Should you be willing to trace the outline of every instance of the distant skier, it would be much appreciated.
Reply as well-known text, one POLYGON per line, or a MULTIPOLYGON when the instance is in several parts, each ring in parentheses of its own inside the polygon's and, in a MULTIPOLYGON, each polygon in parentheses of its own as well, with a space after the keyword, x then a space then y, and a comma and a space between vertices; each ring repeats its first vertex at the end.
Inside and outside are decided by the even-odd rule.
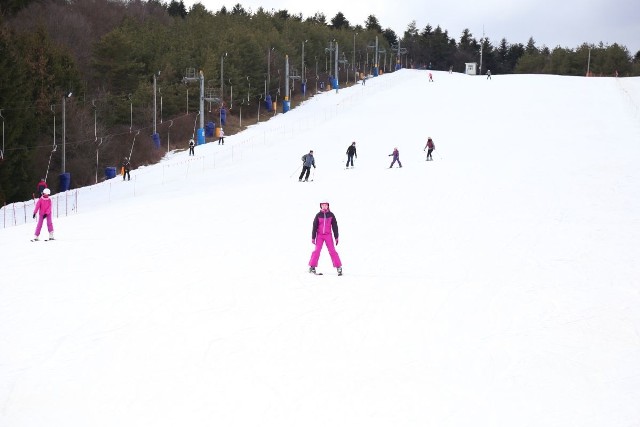
POLYGON ((299 177, 299 183, 303 180, 304 175, 304 181, 307 182, 310 174, 310 169, 312 165, 316 169, 315 160, 313 154, 313 150, 309 150, 311 151, 307 154, 303 155, 301 159, 303 163, 302 169, 301 173, 299 177))
POLYGON ((433 160, 432 155, 433 150, 435 149, 435 145, 431 137, 428 137, 428 140, 425 147, 423 151, 428 149, 427 154, 427 156, 426 161, 433 160))
POLYGON ((122 167, 123 173, 123 181, 128 179, 130 182, 130 169, 131 167, 129 159, 126 156, 123 161, 122 167))
POLYGON ((38 196, 41 196, 44 189, 48 187, 48 186, 44 178, 41 178, 37 185, 37 192, 38 196))
POLYGON ((355 140, 348 148, 346 152, 347 156, 347 160, 346 167, 348 168, 350 163, 352 168, 353 167, 354 167, 353 161, 354 155, 357 159, 356 144, 355 140))
POLYGON ((195 143, 194 139, 190 139, 189 144, 189 156, 193 156, 194 155, 194 151, 195 143))
POLYGON ((429 72, 429 82, 434 82, 433 77, 431 72, 429 72))
POLYGON ((224 145, 224 131, 222 127, 220 127, 219 134, 219 139, 218 144, 220 145, 224 145))
POLYGON ((330 211, 328 202, 321 202, 319 211, 314 218, 312 230, 312 244, 316 245, 309 262, 309 272, 317 274, 316 270, 323 244, 326 244, 328 250, 332 261, 333 266, 337 269, 338 275, 342 276, 342 266, 340 258, 335 248, 332 236, 332 231, 335 238, 335 245, 339 244, 339 236, 337 220, 334 214, 330 211))
POLYGON ((400 168, 402 168, 402 165, 399 158, 399 151, 397 147, 395 149, 394 147, 393 153, 388 156, 393 156, 393 160, 389 168, 392 168, 395 163, 397 162, 400 168))
POLYGON ((491 71, 492 70, 488 69, 486 75, 487 75, 487 79, 489 79, 490 81, 491 77, 491 71))
POLYGON ((38 213, 38 220, 33 241, 38 241, 42 226, 45 219, 47 220, 47 226, 49 233, 49 240, 54 240, 54 230, 52 222, 52 205, 50 197, 49 199, 50 191, 47 187, 42 191, 42 196, 38 200, 35 205, 33 216, 34 220, 38 213))

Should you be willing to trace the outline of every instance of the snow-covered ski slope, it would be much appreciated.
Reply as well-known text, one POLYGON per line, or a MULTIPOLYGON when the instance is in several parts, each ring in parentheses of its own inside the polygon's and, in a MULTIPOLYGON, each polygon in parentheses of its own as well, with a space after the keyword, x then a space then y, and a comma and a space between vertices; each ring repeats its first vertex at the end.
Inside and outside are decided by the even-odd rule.
POLYGON ((194 160, 175 152, 161 164, 132 171, 132 182, 113 180, 79 193, 79 213, 55 219, 56 241, 31 243, 35 223, 0 230, 0 425, 9 427, 218 426, 381 426, 546 426, 617 427, 640 425, 640 79, 586 78, 533 75, 478 77, 436 72, 431 84, 425 71, 405 70, 368 80, 366 84, 323 94, 290 111, 226 139, 226 145, 198 146, 194 160), (338 278, 325 249, 316 276, 308 273, 312 221, 320 201, 329 201, 340 225, 339 253, 344 264, 344 276, 338 278), (314 182, 298 183, 295 169, 310 148, 317 155, 314 182), (345 170, 346 148, 357 141, 356 168, 345 170), (434 162, 426 162, 424 149, 428 135, 435 141, 434 162), (398 147, 403 168, 388 169, 393 147, 398 147))

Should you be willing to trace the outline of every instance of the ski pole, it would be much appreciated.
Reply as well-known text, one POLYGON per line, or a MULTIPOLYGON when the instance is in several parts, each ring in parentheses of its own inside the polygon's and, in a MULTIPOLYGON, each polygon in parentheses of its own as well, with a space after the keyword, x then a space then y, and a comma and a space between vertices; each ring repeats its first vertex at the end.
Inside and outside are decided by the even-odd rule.
POLYGON ((290 178, 294 176, 300 168, 302 166, 298 166, 293 172, 290 176, 290 178))

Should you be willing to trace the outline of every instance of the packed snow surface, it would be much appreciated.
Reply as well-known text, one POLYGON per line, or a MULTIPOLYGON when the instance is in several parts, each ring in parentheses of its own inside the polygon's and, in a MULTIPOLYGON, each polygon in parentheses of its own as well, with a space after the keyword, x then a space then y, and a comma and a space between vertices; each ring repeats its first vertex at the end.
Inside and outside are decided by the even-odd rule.
POLYGON ((289 111, 226 138, 226 145, 198 145, 192 158, 184 151, 171 151, 160 164, 133 170, 131 182, 117 178, 77 191, 77 201, 64 194, 53 195, 55 204, 73 203, 77 210, 54 218, 56 241, 31 243, 35 222, 0 229, 0 425, 9 427, 220 426, 336 427, 371 426, 546 426, 640 426, 640 78, 587 78, 538 75, 478 76, 434 72, 431 84, 426 71, 401 70, 343 89, 319 94, 289 111), (325 248, 316 275, 308 274, 312 221, 321 201, 328 201, 338 221, 344 276, 338 277, 325 248), (312 170, 313 183, 298 183, 300 157, 314 149, 317 168, 312 170), (345 170, 346 148, 356 140, 355 169, 345 170), (425 143, 430 135, 436 144, 433 162, 426 162, 425 143), (389 169, 393 147, 398 147, 403 168, 389 169))

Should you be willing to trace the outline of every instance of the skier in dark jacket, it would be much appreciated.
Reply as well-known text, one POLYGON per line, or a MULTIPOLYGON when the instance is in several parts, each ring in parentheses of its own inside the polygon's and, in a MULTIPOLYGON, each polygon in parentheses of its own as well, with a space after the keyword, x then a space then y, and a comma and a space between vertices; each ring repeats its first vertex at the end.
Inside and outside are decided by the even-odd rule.
POLYGON ((356 142, 354 141, 348 148, 346 152, 348 158, 347 159, 346 167, 348 168, 350 163, 352 168, 353 166, 353 161, 354 155, 357 159, 356 146, 356 142))
POLYGON ((130 180, 130 169, 131 167, 129 159, 126 157, 125 157, 122 164, 123 172, 123 180, 130 180))
POLYGON ((433 150, 435 149, 435 145, 431 137, 428 137, 428 140, 424 149, 423 150, 423 151, 428 149, 427 154, 427 156, 426 161, 433 160, 432 155, 433 150))
POLYGON ((399 151, 397 147, 395 149, 394 147, 393 153, 388 156, 393 156, 393 160, 389 168, 392 168, 395 163, 398 162, 400 169, 402 166, 402 165, 399 158, 399 151))
POLYGON ((301 161, 302 159, 303 164, 301 173, 299 177, 299 181, 302 181, 304 175, 304 182, 308 181, 311 165, 316 169, 315 160, 313 154, 313 149, 307 154, 303 155, 301 161))
POLYGON ((323 202, 319 204, 321 209, 314 218, 312 232, 312 244, 316 245, 309 262, 309 272, 315 274, 323 244, 326 244, 328 250, 332 261, 333 266, 337 269, 338 275, 342 275, 342 264, 333 242, 332 233, 335 238, 335 245, 338 245, 339 239, 338 224, 334 214, 330 211, 328 202, 323 202))

